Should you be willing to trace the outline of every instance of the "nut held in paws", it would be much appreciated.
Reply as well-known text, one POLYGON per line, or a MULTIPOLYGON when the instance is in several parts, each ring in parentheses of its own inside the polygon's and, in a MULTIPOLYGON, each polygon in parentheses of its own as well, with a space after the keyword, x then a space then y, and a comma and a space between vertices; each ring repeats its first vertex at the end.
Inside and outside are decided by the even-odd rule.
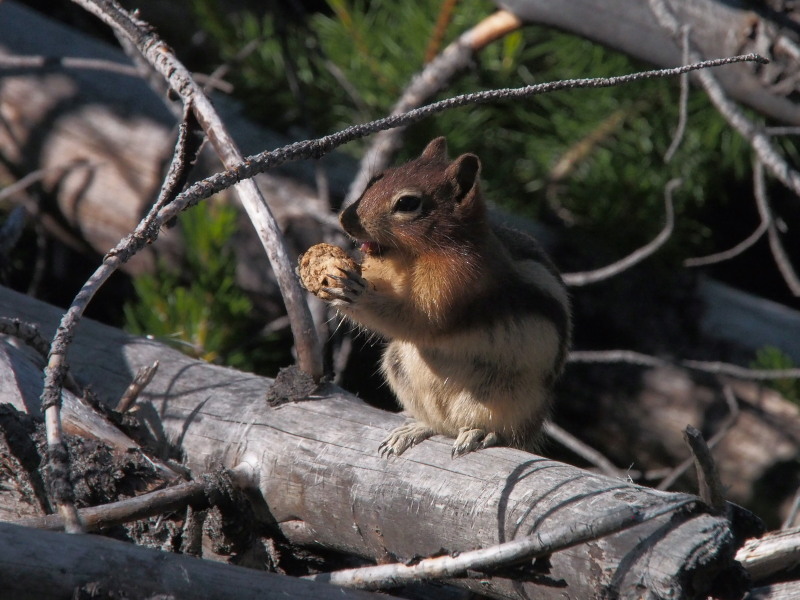
POLYGON ((352 271, 360 275, 361 271, 360 265, 347 255, 343 249, 326 243, 321 243, 312 247, 300 256, 298 272, 304 287, 313 294, 323 299, 327 299, 329 295, 324 292, 322 288, 334 288, 339 287, 336 281, 332 279, 330 275, 342 276, 340 269, 352 271))

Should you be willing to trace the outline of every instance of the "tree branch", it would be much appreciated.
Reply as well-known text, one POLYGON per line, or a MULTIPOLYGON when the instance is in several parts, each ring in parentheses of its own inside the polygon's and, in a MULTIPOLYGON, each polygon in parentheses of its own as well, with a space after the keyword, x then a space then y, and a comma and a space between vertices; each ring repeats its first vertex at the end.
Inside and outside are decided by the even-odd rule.
MULTIPOLYGON (((500 10, 485 18, 450 44, 418 74, 413 78, 391 110, 390 116, 398 116, 420 106, 427 100, 446 87, 456 73, 466 68, 475 54, 494 41, 521 27, 522 22, 510 12, 500 10)), ((407 126, 403 125, 382 131, 375 135, 360 162, 359 169, 350 186, 344 204, 354 201, 363 191, 371 175, 386 168, 401 142, 401 137, 407 126)))
MULTIPOLYGON (((229 168, 244 160, 242 155, 202 88, 193 80, 191 74, 177 59, 169 47, 145 24, 135 19, 112 0, 72 0, 88 11, 97 16, 118 34, 123 36, 136 46, 143 56, 166 80, 173 91, 186 103, 191 103, 195 114, 225 166, 229 168)), ((294 264, 289 258, 282 234, 270 210, 255 183, 249 179, 238 180, 243 184, 235 188, 270 260, 289 315, 300 367, 316 380, 320 379, 323 373, 321 348, 303 292, 294 274, 294 264)))
POLYGON ((536 557, 540 557, 619 532, 662 515, 691 509, 696 500, 688 499, 669 509, 659 509, 651 511, 642 511, 632 508, 626 508, 604 515, 589 523, 562 525, 544 534, 540 533, 483 549, 456 553, 450 555, 424 559, 414 564, 393 564, 351 569, 325 574, 311 575, 303 578, 325 583, 368 590, 387 589, 425 580, 463 577, 470 571, 488 572, 536 557))
POLYGON ((664 192, 666 215, 666 222, 661 232, 647 244, 633 252, 624 258, 610 265, 593 271, 563 274, 562 279, 567 286, 578 287, 594 283, 608 279, 634 266, 650 256, 663 246, 670 237, 674 227, 674 211, 672 197, 673 190, 682 183, 680 179, 672 179, 666 184, 664 192))

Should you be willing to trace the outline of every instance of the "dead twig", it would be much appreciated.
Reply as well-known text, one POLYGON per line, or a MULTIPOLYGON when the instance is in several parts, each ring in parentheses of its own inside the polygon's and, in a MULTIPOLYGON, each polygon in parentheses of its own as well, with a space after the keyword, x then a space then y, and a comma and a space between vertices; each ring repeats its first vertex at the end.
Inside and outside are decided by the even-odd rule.
MULTIPOLYGON (((112 0, 72 0, 113 28, 118 36, 126 39, 135 46, 149 64, 164 77, 170 87, 186 104, 190 103, 198 121, 206 132, 215 150, 227 167, 233 167, 245 160, 202 88, 193 80, 191 74, 177 59, 169 47, 147 26, 133 17, 112 0)), ((306 303, 304 294, 294 274, 293 262, 289 258, 282 234, 265 200, 254 182, 248 178, 242 178, 236 190, 267 254, 276 276, 290 320, 300 367, 317 380, 323 375, 321 347, 306 303)))
POLYGON ((692 499, 686 499, 672 506, 651 511, 645 511, 629 508, 605 515, 590 523, 561 526, 548 533, 540 533, 487 548, 438 557, 424 559, 415 564, 393 564, 345 570, 325 574, 311 575, 304 578, 336 585, 364 589, 387 589, 423 580, 441 579, 466 576, 469 571, 487 572, 537 557, 543 556, 616 533, 663 515, 689 509, 696 502, 692 499))
MULTIPOLYGON (((698 71, 695 76, 711 101, 729 125, 733 128, 749 142, 758 157, 775 177, 800 197, 800 172, 792 168, 777 150, 764 130, 751 121, 739 107, 727 95, 713 74, 708 71, 698 71)), ((682 33, 682 26, 664 0, 648 0, 649 6, 659 24, 680 44, 682 33)), ((696 62, 704 59, 689 39, 689 60, 696 62)))
MULTIPOLYGON (((94 531, 180 509, 189 504, 197 505, 201 503, 208 506, 207 496, 208 482, 203 480, 182 483, 162 490, 158 490, 127 499, 98 506, 80 509, 78 514, 87 531, 94 531)), ((64 521, 60 515, 54 514, 36 518, 29 518, 14 522, 18 525, 47 530, 60 530, 64 528, 64 521)))
MULTIPOLYGON (((135 66, 110 60, 79 57, 49 56, 41 55, 0 55, 0 68, 5 70, 18 69, 88 70, 103 71, 136 78, 141 76, 139 69, 135 66)), ((230 94, 233 89, 231 85, 217 77, 194 72, 193 76, 198 82, 230 94)))
POLYGON ((183 124, 169 172, 157 201, 133 233, 119 243, 116 248, 107 254, 101 265, 85 283, 62 318, 56 333, 50 346, 40 407, 44 413, 48 445, 48 470, 54 482, 50 489, 53 499, 66 524, 65 529, 68 533, 83 531, 73 501, 72 485, 68 476, 68 454, 64 445, 61 418, 61 392, 67 373, 66 352, 74 334, 75 329, 89 303, 99 288, 123 262, 120 256, 127 244, 134 244, 133 240, 146 240, 148 235, 152 235, 153 223, 161 210, 168 204, 182 186, 186 176, 187 147, 191 145, 187 132, 190 126, 183 124))
MULTIPOLYGON (((689 74, 687 73, 680 76, 679 116, 678 123, 671 143, 664 156, 664 162, 669 164, 683 139, 688 121, 689 74)), ((689 38, 690 28, 687 24, 682 27, 682 61, 684 65, 690 62, 689 55, 689 38)))
POLYGON ((754 245, 763 235, 767 230, 769 225, 766 221, 762 220, 756 229, 747 238, 728 250, 701 257, 690 258, 683 261, 685 267, 697 267, 710 265, 732 259, 739 255, 754 245))
POLYGON ((791 507, 781 526, 781 530, 786 531, 796 526, 798 514, 800 513, 800 488, 798 488, 793 499, 791 507))
MULTIPOLYGON (((740 409, 736 398, 733 391, 729 385, 723 385, 723 394, 728 406, 728 414, 725 420, 720 426, 718 430, 711 438, 708 443, 708 447, 713 449, 728 433, 736 423, 740 414, 740 409)), ((691 467, 695 460, 692 455, 664 476, 657 487, 657 489, 664 490, 668 489, 691 467)))
POLYGON ((584 443, 556 424, 548 420, 544 426, 545 433, 552 439, 556 441, 582 458, 599 469, 603 474, 620 479, 628 479, 630 476, 628 472, 618 468, 606 457, 602 453, 584 443))
POLYGON ((521 99, 562 90, 612 87, 653 78, 676 76, 689 71, 748 61, 764 62, 763 56, 749 54, 720 59, 716 59, 669 69, 661 69, 605 78, 572 79, 513 88, 490 90, 461 95, 429 104, 404 113, 353 126, 321 138, 293 143, 287 146, 253 155, 224 171, 208 177, 187 188, 163 214, 162 219, 172 218, 177 212, 257 174, 289 162, 310 158, 319 158, 341 145, 383 130, 407 126, 444 111, 464 106, 508 100, 521 99))
POLYGON ((424 61, 426 64, 432 61, 438 53, 442 42, 445 36, 448 26, 452 20, 454 10, 458 3, 458 0, 443 0, 434 28, 433 32, 428 42, 424 55, 424 61))
MULTIPOLYGON (((420 106, 427 100, 446 87, 456 73, 468 67, 473 56, 490 43, 521 27, 523 23, 510 12, 502 10, 487 17, 453 41, 435 58, 426 60, 427 64, 421 72, 414 77, 392 109, 390 116, 400 115, 420 106)), ((372 174, 387 167, 392 157, 399 147, 405 125, 383 131, 375 135, 361 160, 358 172, 351 183, 344 204, 354 201, 362 192, 372 174)), ((444 15, 446 4, 441 11, 444 15)))
POLYGON ((605 350, 601 351, 572 351, 568 357, 568 362, 575 363, 621 363, 650 367, 660 367, 671 366, 676 364, 688 369, 710 374, 725 375, 738 379, 747 380, 766 380, 800 378, 800 368, 782 369, 752 369, 728 363, 709 361, 681 360, 675 363, 653 356, 629 350, 605 350))
POLYGON ((724 514, 726 507, 723 489, 714 461, 708 446, 699 430, 688 424, 684 432, 684 438, 692 453, 697 475, 699 494, 704 503, 711 507, 716 514, 724 514))
POLYGON ((159 365, 159 361, 155 360, 152 365, 142 367, 138 370, 131 383, 126 389, 116 406, 115 410, 121 413, 127 412, 131 408, 138 398, 142 390, 150 383, 157 372, 159 365))
POLYGON ((647 244, 636 250, 624 258, 610 265, 592 271, 562 274, 562 278, 566 285, 573 287, 579 287, 608 279, 634 266, 654 253, 665 244, 670 237, 674 227, 674 210, 672 196, 674 189, 681 185, 682 181, 678 179, 672 179, 666 184, 664 193, 666 216, 666 222, 661 232, 647 244))
POLYGON ((789 289, 796 296, 800 296, 800 281, 781 242, 777 224, 770 207, 766 191, 766 184, 763 163, 759 160, 755 160, 753 169, 754 177, 754 193, 757 205, 762 222, 767 224, 767 235, 771 251, 777 267, 789 289))

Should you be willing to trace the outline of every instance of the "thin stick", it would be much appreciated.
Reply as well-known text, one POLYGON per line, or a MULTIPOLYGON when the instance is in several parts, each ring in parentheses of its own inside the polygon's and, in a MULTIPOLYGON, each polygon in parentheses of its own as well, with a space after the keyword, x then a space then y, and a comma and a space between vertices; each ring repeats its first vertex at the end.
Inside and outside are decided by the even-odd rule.
POLYGON ((453 12, 459 0, 443 0, 434 28, 433 32, 428 42, 424 55, 424 62, 428 63, 432 61, 438 53, 443 39, 446 33, 448 26, 452 20, 453 12))
MULTIPOLYGON (((112 0, 72 0, 77 4, 98 17, 115 31, 117 35, 127 39, 138 48, 142 55, 165 79, 170 87, 186 102, 191 102, 195 115, 207 133, 215 150, 227 167, 234 167, 243 160, 242 155, 202 88, 193 80, 191 74, 177 59, 169 47, 148 27, 133 17, 112 0)), ((254 181, 242 178, 236 190, 266 252, 275 274, 289 317, 298 356, 298 365, 316 380, 321 378, 323 371, 321 348, 303 292, 295 275, 280 228, 254 181)))
POLYGON ((543 556, 616 533, 660 516, 688 509, 697 502, 692 499, 680 500, 676 505, 651 511, 645 511, 629 507, 600 517, 591 523, 556 526, 553 531, 537 533, 532 536, 496 545, 488 548, 464 552, 453 555, 424 559, 413 565, 395 564, 344 570, 326 574, 312 575, 303 578, 346 587, 368 589, 391 588, 422 580, 440 579, 465 576, 468 571, 488 571, 536 557, 543 556))
POLYGON ((711 60, 674 68, 645 71, 616 77, 575 79, 530 85, 518 88, 507 88, 478 92, 451 97, 404 113, 353 126, 321 138, 294 143, 277 149, 253 155, 222 172, 208 177, 192 185, 177 198, 161 217, 164 221, 172 218, 180 211, 249 177, 289 162, 311 158, 320 158, 339 146, 382 130, 411 125, 435 114, 455 108, 477 104, 486 104, 499 101, 521 99, 562 90, 603 88, 616 86, 648 79, 675 76, 691 71, 741 62, 765 62, 757 53, 711 60))
POLYGON ((781 526, 781 530, 785 531, 796 526, 797 517, 800 512, 800 488, 798 488, 794 496, 792 503, 791 508, 781 526))
POLYGON ((717 514, 724 514, 726 507, 723 489, 713 457, 699 430, 690 425, 684 430, 684 438, 692 453, 696 469, 700 498, 717 514))
POLYGON ((800 296, 800 281, 780 240, 780 235, 770 208, 766 190, 766 185, 764 173, 764 164, 757 159, 754 163, 754 192, 757 206, 763 222, 767 223, 767 232, 770 248, 777 267, 789 289, 796 296, 800 296))
POLYGON ((608 279, 634 266, 653 254, 669 240, 674 227, 674 211, 672 197, 673 190, 683 182, 679 179, 672 179, 665 186, 664 195, 666 215, 666 222, 661 232, 646 245, 636 250, 624 258, 608 266, 591 271, 563 274, 562 278, 565 284, 572 287, 579 287, 608 279))
POLYGON ((142 390, 150 383, 157 372, 159 365, 159 361, 155 360, 152 365, 141 367, 121 397, 115 409, 121 413, 127 412, 131 408, 138 398, 142 390))
MULTIPOLYGON (((728 415, 718 430, 707 443, 710 448, 714 448, 728 433, 736 423, 740 414, 740 409, 736 397, 728 384, 723 386, 723 394, 727 403, 729 411, 728 415)), ((660 482, 656 489, 663 490, 667 490, 691 467, 695 460, 693 456, 690 456, 667 474, 660 482)))
MULTIPOLYGON (((474 55, 487 45, 522 26, 521 20, 508 11, 501 10, 484 19, 461 35, 432 60, 426 59, 427 64, 421 72, 413 78, 393 107, 390 116, 399 115, 418 107, 445 87, 458 72, 468 67, 474 55)), ((351 183, 344 204, 346 205, 355 200, 363 191, 371 175, 387 167, 392 156, 399 148, 402 135, 405 130, 404 126, 383 131, 375 135, 360 161, 359 170, 351 183)))
MULTIPOLYGON (((688 121, 689 74, 687 73, 680 76, 679 117, 678 124, 671 143, 664 156, 664 162, 668 164, 672 159, 679 146, 683 139, 688 121)), ((689 50, 690 44, 689 37, 690 27, 685 24, 682 29, 683 34, 682 45, 682 61, 685 65, 690 62, 689 55, 689 50)))
POLYGON ((729 260, 739 255, 754 245, 763 235, 768 229, 769 225, 767 221, 761 220, 757 228, 744 240, 728 250, 701 257, 690 258, 683 261, 685 267, 697 267, 710 265, 729 260))
POLYGON ((48 448, 48 470, 54 482, 50 490, 55 504, 66 523, 65 532, 74 533, 83 531, 73 502, 72 486, 69 476, 68 454, 64 445, 61 421, 61 392, 67 372, 66 353, 77 325, 87 306, 99 288, 124 261, 115 252, 133 239, 147 240, 148 232, 152 235, 154 220, 180 188, 186 176, 186 148, 189 138, 186 134, 187 127, 182 127, 169 172, 158 199, 144 219, 140 222, 135 231, 106 256, 101 264, 83 286, 62 318, 49 350, 41 402, 41 408, 44 413, 48 448))
MULTIPOLYGON (((197 480, 183 483, 161 490, 151 492, 127 499, 98 506, 80 509, 78 513, 87 531, 94 531, 180 509, 191 503, 203 502, 207 506, 206 491, 208 484, 205 480, 197 480)), ((18 525, 47 530, 61 530, 64 526, 64 520, 58 515, 54 514, 42 517, 22 519, 14 523, 18 525)))
MULTIPOLYGON (((782 369, 751 369, 723 362, 708 361, 683 360, 676 363, 680 366, 696 371, 718 375, 725 375, 744 380, 766 380, 800 378, 800 368, 782 369)), ((663 367, 675 364, 669 361, 653 356, 629 350, 605 350, 601 351, 572 351, 567 358, 569 363, 616 363, 620 362, 647 367, 663 367)))
MULTIPOLYGON (((729 98, 712 73, 706 70, 696 72, 696 77, 714 105, 728 123, 732 127, 749 142, 759 159, 778 180, 800 197, 800 173, 791 167, 779 153, 766 133, 748 118, 742 110, 729 98)), ((664 0, 648 0, 649 5, 659 24, 680 44, 681 25, 664 0)), ((689 39, 689 56, 692 63, 703 59, 702 55, 697 51, 689 39)))
MULTIPOLYGON (((141 74, 136 66, 110 60, 79 57, 49 56, 36 55, 0 55, 0 69, 58 69, 87 70, 104 71, 126 76, 139 78, 141 74)), ((193 77, 199 82, 207 86, 211 86, 227 93, 231 93, 233 88, 228 82, 222 81, 217 77, 194 72, 193 77)))
POLYGON ((600 452, 576 438, 568 432, 553 422, 547 421, 544 426, 544 431, 548 436, 590 463, 599 469, 604 474, 613 477, 623 479, 627 478, 626 472, 618 468, 606 457, 600 452))

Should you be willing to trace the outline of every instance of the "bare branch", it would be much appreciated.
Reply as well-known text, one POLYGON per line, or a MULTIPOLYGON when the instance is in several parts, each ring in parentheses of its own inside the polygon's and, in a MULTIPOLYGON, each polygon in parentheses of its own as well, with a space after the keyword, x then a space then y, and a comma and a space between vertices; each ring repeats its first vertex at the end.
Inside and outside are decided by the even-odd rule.
POLYGON ((159 366, 159 361, 155 360, 152 365, 142 367, 138 370, 131 383, 121 397, 115 409, 122 413, 127 412, 136 401, 142 390, 151 382, 157 371, 159 366))
MULTIPOLYGON (((235 143, 202 89, 192 78, 191 74, 177 59, 169 47, 147 26, 133 17, 112 0, 72 0, 113 28, 116 34, 132 43, 152 67, 165 78, 170 88, 186 102, 191 102, 195 114, 224 164, 230 168, 242 163, 243 158, 235 143)), ((290 320, 300 367, 318 381, 323 372, 321 347, 305 300, 305 296, 295 276, 293 262, 289 258, 282 234, 267 204, 253 180, 242 178, 236 181, 242 183, 236 190, 267 254, 274 271, 290 320)))
POLYGON ((608 279, 634 266, 654 253, 668 240, 672 233, 674 226, 674 211, 672 197, 673 190, 682 183, 680 179, 672 179, 667 184, 664 190, 666 214, 666 224, 660 233, 646 245, 638 249, 626 257, 610 265, 593 271, 563 274, 562 278, 567 286, 577 287, 587 285, 608 279))
POLYGON ((432 33, 425 50, 424 57, 424 62, 427 63, 431 62, 439 52, 440 47, 446 33, 448 25, 451 23, 454 10, 459 0, 444 0, 441 7, 432 33))
MULTIPOLYGON (((684 136, 688 118, 689 78, 689 74, 682 74, 680 78, 679 117, 678 124, 672 141, 664 156, 664 162, 669 163, 677 150, 684 136)), ((690 28, 687 24, 682 27, 683 33, 682 48, 683 52, 682 57, 682 63, 686 64, 690 62, 689 55, 689 36, 690 28)))
POLYGON ((18 319, 12 319, 4 317, 0 317, 0 333, 6 334, 22 340, 27 345, 34 349, 41 357, 46 359, 49 349, 50 344, 41 333, 37 325, 24 322, 18 319))
POLYGON ((769 226, 767 221, 762 220, 756 229, 747 238, 728 250, 701 257, 691 258, 684 260, 683 264, 687 267, 697 267, 710 265, 729 260, 739 255, 754 245, 763 235, 767 230, 769 226))
POLYGON ((800 488, 798 488, 795 494, 789 511, 781 526, 781 530, 788 530, 796 526, 798 514, 800 514, 800 488))
POLYGON ((770 248, 778 269, 791 292, 796 296, 800 296, 800 281, 780 240, 778 228, 770 208, 767 196, 764 172, 764 166, 760 160, 755 160, 754 165, 754 192, 758 209, 763 222, 768 223, 767 232, 770 248))
POLYGON ((727 363, 712 361, 705 361, 683 360, 680 364, 687 368, 707 373, 719 375, 725 375, 744 380, 767 380, 800 378, 800 368, 780 369, 751 369, 727 363))
MULTIPOLYGON (((349 127, 343 130, 317 139, 298 142, 276 149, 254 155, 220 173, 208 177, 192 185, 179 196, 170 208, 166 209, 161 218, 167 220, 175 216, 177 212, 257 174, 289 162, 311 158, 319 158, 341 145, 386 129, 410 125, 440 112, 464 106, 525 98, 567 89, 585 89, 611 87, 648 79, 676 76, 686 72, 740 62, 764 62, 763 58, 755 54, 750 54, 718 59, 667 69, 645 71, 616 77, 575 79, 536 84, 517 88, 508 88, 484 91, 461 95, 442 100, 404 113, 349 127)), ((133 248, 134 254, 139 248, 133 248)))
MULTIPOLYGON (((740 409, 736 398, 730 385, 723 385, 723 394, 727 403, 729 412, 726 418, 717 431, 708 442, 708 446, 713 449, 728 433, 736 423, 740 414, 740 409)), ((694 456, 690 456, 667 474, 662 479, 657 488, 661 490, 667 490, 691 467, 695 460, 694 456)))
POLYGON ((4 200, 40 181, 47 175, 54 172, 61 172, 62 176, 74 168, 86 166, 88 165, 87 161, 80 159, 71 162, 67 164, 45 169, 40 169, 27 174, 15 182, 4 187, 0 192, 0 201, 4 200))
MULTIPOLYGON (((116 525, 153 516, 185 507, 189 503, 203 502, 207 506, 206 493, 209 483, 202 480, 186 482, 164 489, 151 492, 123 500, 94 507, 80 509, 78 513, 87 531, 96 531, 116 525)), ((60 515, 53 514, 35 518, 26 518, 13 524, 47 530, 61 530, 64 526, 64 522, 60 515)))
MULTIPOLYGON (((706 70, 696 72, 696 77, 714 105, 727 122, 749 142, 761 162, 765 164, 773 175, 798 196, 800 196, 800 173, 791 167, 780 154, 762 128, 749 120, 739 106, 729 98, 715 76, 706 70)), ((664 0, 648 0, 650 8, 661 26, 680 44, 682 27, 664 0)), ((704 59, 689 39, 689 57, 692 63, 704 59)))
MULTIPOLYGON (((142 75, 135 66, 114 61, 101 59, 76 57, 29 55, 0 55, 0 69, 53 69, 92 70, 103 71, 138 78, 142 75)), ((232 86, 228 83, 221 80, 219 76, 194 73, 193 77, 199 82, 229 94, 232 90, 232 86)))
POLYGON ((684 438, 692 453, 697 475, 699 494, 702 500, 718 514, 724 514, 726 506, 723 489, 714 461, 708 446, 699 430, 688 424, 684 432, 684 438))
MULTIPOLYGON (((490 43, 519 28, 522 24, 520 20, 509 12, 501 10, 484 19, 446 47, 435 59, 430 60, 422 71, 414 77, 392 109, 390 116, 399 115, 418 107, 446 86, 457 73, 468 66, 473 55, 490 43)), ((344 204, 354 201, 362 192, 371 175, 387 167, 392 156, 400 146, 400 141, 405 126, 379 132, 373 139, 361 160, 358 171, 349 188, 344 204)), ((440 20, 445 12, 444 6, 440 20)))
POLYGON ((463 577, 470 571, 485 572, 533 558, 543 556, 616 533, 657 517, 691 507, 696 502, 690 498, 669 507, 646 512, 629 508, 604 515, 591 523, 585 523, 579 526, 565 525, 547 533, 534 533, 533 535, 487 548, 450 555, 424 559, 413 565, 395 564, 344 570, 326 574, 306 576, 305 579, 329 583, 335 585, 365 589, 391 588, 423 580, 463 577))
POLYGON ((544 431, 548 436, 590 463, 601 470, 600 471, 606 475, 617 478, 624 479, 628 478, 627 472, 616 467, 610 460, 597 450, 586 444, 550 420, 544 423, 544 431))
MULTIPOLYGON (((751 369, 723 362, 708 361, 683 360, 676 363, 682 367, 701 372, 718 375, 725 375, 744 380, 766 380, 800 378, 800 368, 786 369, 751 369)), ((650 367, 662 367, 674 364, 664 359, 630 350, 607 350, 605 351, 572 351, 568 357, 568 362, 575 363, 615 363, 620 362, 635 365, 650 367)))
MULTIPOLYGON (((44 412, 48 446, 49 472, 54 483, 50 486, 54 501, 66 524, 66 532, 81 532, 82 528, 73 500, 72 485, 68 475, 68 455, 63 442, 63 433, 61 421, 61 390, 67 374, 66 352, 78 323, 90 301, 100 287, 124 261, 119 259, 112 250, 83 286, 62 318, 49 350, 48 361, 46 368, 41 407, 44 412)), ((147 239, 148 231, 153 230, 153 221, 181 188, 186 175, 185 162, 187 158, 187 147, 191 146, 187 132, 189 125, 185 124, 179 137, 169 172, 157 201, 137 227, 135 232, 122 241, 121 245, 133 239, 147 239)))

